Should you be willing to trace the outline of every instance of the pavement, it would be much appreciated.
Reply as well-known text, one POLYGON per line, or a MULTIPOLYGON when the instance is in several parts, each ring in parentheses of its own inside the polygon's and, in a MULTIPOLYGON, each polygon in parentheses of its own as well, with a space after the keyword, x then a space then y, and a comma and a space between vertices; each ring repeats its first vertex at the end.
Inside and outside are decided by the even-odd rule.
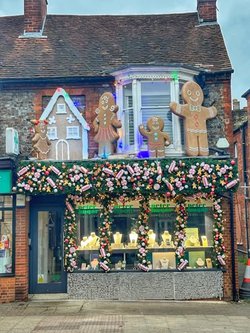
POLYGON ((125 301, 101 301, 71 300, 65 299, 51 300, 41 299, 39 300, 33 299, 26 303, 22 303, 0 304, 0 333, 29 333, 33 332, 42 333, 72 333, 76 332, 91 333, 194 333, 210 332, 217 333, 223 332, 246 333, 250 332, 250 302, 243 301, 236 303, 228 303, 221 301, 125 301))

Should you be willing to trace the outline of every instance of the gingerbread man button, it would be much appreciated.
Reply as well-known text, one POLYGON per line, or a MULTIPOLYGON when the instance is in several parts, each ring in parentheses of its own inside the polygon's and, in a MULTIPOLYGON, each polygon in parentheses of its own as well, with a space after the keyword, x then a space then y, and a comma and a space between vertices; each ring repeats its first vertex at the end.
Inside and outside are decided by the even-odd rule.
POLYGON ((139 125, 139 132, 140 132, 142 136, 146 137, 148 140, 148 145, 149 153, 150 157, 164 157, 165 155, 165 146, 167 146, 171 144, 169 136, 166 132, 163 132, 164 124, 164 120, 159 117, 152 117, 148 119, 147 124, 147 130, 144 129, 143 125, 139 125))
POLYGON ((184 128, 185 136, 186 152, 188 156, 207 156, 209 152, 206 121, 213 118, 217 116, 217 109, 213 106, 208 108, 201 105, 203 104, 204 96, 202 90, 198 84, 194 82, 190 81, 184 84, 182 88, 182 96, 186 104, 181 105, 173 101, 170 105, 170 110, 175 114, 183 118, 184 118, 184 128))

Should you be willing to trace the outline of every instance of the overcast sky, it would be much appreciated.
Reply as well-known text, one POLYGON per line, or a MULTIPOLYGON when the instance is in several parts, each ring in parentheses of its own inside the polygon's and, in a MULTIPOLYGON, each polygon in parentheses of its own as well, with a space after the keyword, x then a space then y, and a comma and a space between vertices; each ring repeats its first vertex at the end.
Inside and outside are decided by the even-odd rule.
MULTIPOLYGON (((218 21, 221 26, 231 62, 234 69, 234 73, 232 77, 232 98, 237 98, 241 100, 241 107, 246 105, 245 99, 241 99, 241 95, 250 88, 250 76, 249 72, 250 64, 250 10, 249 8, 250 0, 217 0, 218 14, 218 21)), ((197 0, 105 0, 48 0, 48 13, 51 14, 116 14, 137 14, 146 13, 144 14, 156 13, 191 12, 196 11, 197 0)), ((0 0, 0 16, 13 15, 18 15, 23 14, 23 0, 0 0)))

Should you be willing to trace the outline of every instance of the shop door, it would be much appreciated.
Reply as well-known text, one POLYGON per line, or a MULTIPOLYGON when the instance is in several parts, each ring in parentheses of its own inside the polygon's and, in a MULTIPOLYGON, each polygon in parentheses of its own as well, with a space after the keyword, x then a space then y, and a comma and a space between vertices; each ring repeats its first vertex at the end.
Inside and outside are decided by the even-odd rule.
POLYGON ((53 207, 44 209, 39 207, 31 209, 30 234, 30 289, 30 293, 36 294, 37 293, 62 293, 66 292, 66 274, 63 266, 64 262, 63 255, 63 222, 64 212, 63 208, 57 208, 53 207))

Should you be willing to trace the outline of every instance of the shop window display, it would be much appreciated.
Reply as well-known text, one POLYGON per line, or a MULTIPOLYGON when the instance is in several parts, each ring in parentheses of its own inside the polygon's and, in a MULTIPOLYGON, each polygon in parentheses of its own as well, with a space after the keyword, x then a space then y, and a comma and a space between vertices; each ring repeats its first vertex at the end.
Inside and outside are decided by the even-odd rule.
POLYGON ((1 195, 0 198, 0 275, 9 274, 13 274, 13 254, 14 252, 13 247, 14 241, 13 243, 13 238, 14 212, 13 212, 15 204, 13 196, 9 195, 1 195))
MULTIPOLYGON (((156 204, 153 201, 150 205, 151 212, 149 217, 148 234, 147 257, 151 264, 149 268, 154 270, 167 269, 177 269, 175 249, 175 233, 176 213, 174 207, 174 203, 170 204, 156 204)), ((137 268, 138 264, 137 254, 138 252, 138 242, 137 221, 139 210, 135 202, 124 206, 115 206, 113 211, 111 240, 111 259, 112 265, 111 270, 132 270, 137 268)), ((212 262, 213 256, 213 226, 212 205, 201 205, 204 207, 193 207, 196 205, 191 205, 188 209, 188 215, 185 244, 186 252, 185 256, 188 261, 187 269, 213 268, 212 262)), ((94 206, 87 206, 88 208, 82 210, 78 217, 78 252, 79 256, 78 265, 79 269, 84 270, 98 270, 99 250, 99 234, 98 227, 100 222, 99 215, 100 207, 94 206)))

